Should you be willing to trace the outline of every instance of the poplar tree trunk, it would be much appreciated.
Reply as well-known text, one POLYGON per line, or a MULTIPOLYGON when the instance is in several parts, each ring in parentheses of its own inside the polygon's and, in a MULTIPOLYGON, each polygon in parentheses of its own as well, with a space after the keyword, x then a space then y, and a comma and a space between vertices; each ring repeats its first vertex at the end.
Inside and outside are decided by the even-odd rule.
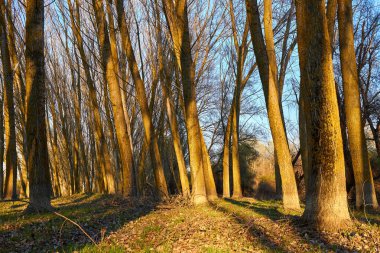
POLYGON ((266 101, 266 105, 268 113, 269 122, 280 173, 282 186, 282 195, 284 208, 293 209, 298 209, 300 208, 296 182, 286 135, 279 102, 279 89, 278 91, 276 64, 273 60, 274 56, 274 43, 270 43, 270 34, 268 35, 272 30, 269 24, 266 24, 266 34, 267 45, 265 45, 260 23, 260 19, 257 2, 256 0, 246 0, 247 15, 249 20, 252 40, 255 54, 259 70, 260 77, 263 85, 264 94, 266 101))
POLYGON ((233 109, 232 110, 232 162, 233 184, 233 198, 239 198, 243 197, 242 193, 241 178, 240 172, 239 153, 239 128, 240 106, 240 100, 242 81, 243 62, 242 47, 238 47, 238 54, 237 69, 236 82, 235 103, 232 104, 233 109))
POLYGON ((233 115, 232 111, 233 107, 231 107, 231 112, 230 112, 228 117, 227 124, 224 137, 223 154, 223 163, 222 161, 223 167, 223 197, 225 198, 229 198, 231 193, 230 186, 230 164, 229 160, 230 152, 231 130, 231 124, 233 115))
POLYGON ((51 209, 50 198, 51 190, 51 186, 48 154, 46 126, 46 112, 45 114, 46 100, 45 73, 44 66, 44 0, 28 0, 26 3, 26 48, 25 52, 26 66, 26 127, 28 168, 30 185, 30 201, 27 210, 40 212, 41 211, 51 209))
POLYGON ((16 190, 17 184, 17 163, 16 144, 15 121, 15 113, 13 95, 13 74, 9 50, 9 46, 7 34, 7 29, 4 15, 5 13, 5 5, 3 0, 1 0, 0 5, 0 10, 4 14, 0 16, 0 29, 3 31, 0 31, 1 43, 1 56, 3 69, 4 83, 3 95, 4 101, 4 114, 5 136, 5 150, 6 168, 6 172, 4 194, 4 198, 13 200, 17 199, 17 194, 16 190))
POLYGON ((241 178, 240 172, 239 157, 238 144, 239 146, 238 127, 238 120, 237 105, 233 103, 232 124, 232 147, 231 145, 232 153, 232 163, 233 185, 233 193, 232 197, 235 198, 239 198, 243 197, 242 193, 241 178))
POLYGON ((356 208, 369 205, 374 208, 378 207, 372 174, 368 154, 364 131, 363 121, 361 119, 361 111, 359 85, 354 43, 352 8, 352 0, 338 0, 338 17, 339 37, 341 69, 343 80, 344 100, 345 114, 348 132, 348 138, 354 174, 356 198, 356 208))
MULTIPOLYGON (((167 83, 164 77, 165 71, 165 67, 164 65, 162 47, 160 43, 162 42, 161 27, 161 23, 158 6, 157 0, 155 0, 156 16, 157 22, 156 26, 157 26, 158 49, 158 55, 160 78, 162 91, 164 102, 166 107, 166 111, 172 136, 174 149, 176 157, 181 185, 182 193, 185 198, 190 197, 190 189, 185 160, 184 158, 180 136, 178 128, 178 124, 175 111, 174 110, 170 90, 167 86, 168 80, 167 83)), ((168 74, 165 75, 168 76, 168 74)))
POLYGON ((178 125, 174 109, 173 110, 172 102, 169 96, 169 93, 165 85, 166 84, 161 83, 162 91, 165 102, 167 114, 172 136, 174 149, 176 156, 180 179, 181 185, 182 193, 184 197, 190 197, 190 188, 187 173, 185 161, 182 150, 182 146, 178 128, 178 125))
POLYGON ((308 147, 308 152, 307 181, 306 204, 303 219, 316 228, 323 230, 337 230, 350 223, 345 185, 344 157, 335 86, 330 42, 325 11, 325 1, 321 0, 296 1, 296 8, 298 39, 298 46, 300 63, 302 91, 304 106, 304 114, 307 127, 308 147))
POLYGON ((212 169, 210 158, 206 144, 204 138, 204 136, 198 122, 198 128, 199 126, 201 140, 202 150, 202 159, 204 174, 205 179, 204 177, 206 187, 207 197, 210 200, 214 200, 218 198, 217 194, 215 182, 212 169))
POLYGON ((228 6, 230 17, 234 46, 237 57, 236 65, 235 86, 231 107, 227 122, 227 127, 225 131, 223 154, 223 197, 230 197, 230 184, 229 165, 230 153, 229 155, 231 138, 232 138, 231 152, 233 183, 233 197, 238 198, 242 197, 242 192, 239 155, 239 129, 240 103, 241 95, 245 85, 247 82, 255 67, 252 66, 245 78, 243 78, 245 61, 247 56, 249 27, 248 20, 246 19, 243 33, 239 42, 238 36, 239 32, 237 26, 235 17, 233 0, 229 0, 228 6))
MULTIPOLYGON (((124 186, 124 188, 129 186, 128 185, 132 185, 132 193, 135 194, 133 174, 134 169, 133 166, 133 148, 130 130, 130 125, 128 111, 126 105, 126 98, 123 90, 120 88, 119 89, 121 104, 121 108, 123 113, 127 134, 125 141, 128 146, 123 149, 128 149, 127 152, 128 158, 124 163, 123 161, 125 154, 120 152, 120 158, 121 156, 123 166, 122 167, 122 175, 126 177, 123 178, 123 182, 126 180, 133 180, 124 186), (124 165, 127 161, 128 165, 126 168, 124 165)), ((110 43, 111 52, 114 69, 114 74, 117 78, 119 87, 121 87, 122 87, 121 72, 119 68, 119 59, 117 47, 116 31, 114 21, 112 10, 112 0, 107 0, 107 9, 109 25, 110 43)))
POLYGON ((182 79, 183 95, 185 111, 184 112, 187 132, 192 180, 192 199, 194 204, 197 205, 208 203, 203 164, 203 153, 201 139, 201 132, 199 124, 198 112, 196 102, 195 72, 195 68, 191 54, 191 45, 189 28, 188 23, 188 9, 186 0, 180 0, 174 4, 172 1, 167 0, 163 0, 165 15, 169 25, 171 36, 174 46, 174 52, 177 63, 181 73, 182 79))
POLYGON ((3 199, 4 180, 3 168, 4 156, 4 126, 3 107, 3 99, 1 96, 0 101, 0 200, 3 199))
MULTIPOLYGON (((123 108, 119 85, 117 77, 118 74, 116 66, 118 63, 114 62, 117 56, 112 54, 112 45, 111 45, 105 17, 102 0, 93 0, 93 4, 95 12, 98 36, 101 50, 102 67, 105 73, 110 95, 110 99, 112 103, 112 110, 113 112, 117 138, 123 170, 123 194, 127 196, 133 195, 133 188, 132 179, 133 175, 132 152, 123 108)), ((106 172, 106 177, 113 177, 110 170, 106 172)), ((116 191, 115 186, 111 186, 109 191, 116 191)), ((112 179, 109 179, 108 182, 112 182, 112 179)))
POLYGON ((305 111, 306 109, 305 102, 306 104, 305 97, 305 93, 303 89, 305 87, 304 80, 305 79, 301 79, 300 86, 299 108, 299 126, 300 146, 302 163, 302 167, 304 175, 305 189, 307 193, 308 182, 309 176, 309 170, 310 166, 309 161, 310 163, 309 154, 310 150, 309 149, 309 145, 308 141, 310 141, 308 137, 309 137, 307 128, 305 111))
POLYGON ((109 171, 111 166, 109 149, 108 149, 103 128, 103 125, 101 117, 100 110, 97 98, 97 93, 93 79, 91 75, 89 62, 85 53, 83 40, 80 32, 81 22, 80 17, 78 12, 80 4, 78 0, 75 1, 76 9, 76 13, 75 13, 72 5, 71 0, 68 0, 68 4, 70 13, 70 18, 72 30, 76 40, 76 44, 78 49, 83 66, 87 84, 89 91, 89 100, 90 113, 92 116, 94 123, 94 132, 96 151, 96 156, 97 164, 100 168, 98 178, 101 180, 98 180, 98 190, 103 193, 106 192, 106 186, 103 179, 104 179, 106 171, 109 171))
MULTIPOLYGON (((52 151, 51 156, 53 157, 52 166, 50 167, 53 172, 52 171, 53 176, 53 180, 52 184, 54 196, 60 197, 62 194, 60 182, 59 171, 58 149, 58 144, 56 127, 56 123, 54 119, 53 120, 53 128, 50 128, 49 121, 47 121, 47 127, 49 135, 49 141, 52 148, 52 151)), ((52 110, 52 105, 50 102, 50 110, 52 110)))
POLYGON ((22 61, 19 61, 19 57, 17 54, 16 45, 15 28, 14 26, 12 8, 13 4, 13 0, 8 0, 6 7, 6 17, 8 24, 8 32, 7 34, 9 47, 9 51, 14 73, 14 94, 16 94, 14 97, 16 104, 15 108, 19 107, 21 115, 18 118, 22 126, 20 127, 23 138, 21 145, 19 145, 19 149, 21 154, 21 160, 19 164, 18 169, 20 177, 22 189, 25 195, 25 197, 29 196, 29 187, 28 174, 26 160, 26 132, 25 125, 26 127, 25 118, 25 85, 24 78, 22 74, 22 61))
POLYGON ((149 146, 150 155, 153 167, 154 175, 159 196, 165 199, 169 195, 166 181, 162 164, 161 155, 159 150, 157 137, 155 134, 154 128, 152 120, 152 115, 149 109, 148 104, 144 83, 140 75, 137 62, 135 56, 132 45, 128 28, 126 23, 124 10, 123 1, 119 0, 116 0, 116 5, 118 16, 118 20, 119 28, 121 33, 122 41, 122 47, 127 57, 128 64, 135 86, 137 99, 139 103, 141 110, 145 132, 145 138, 149 146))

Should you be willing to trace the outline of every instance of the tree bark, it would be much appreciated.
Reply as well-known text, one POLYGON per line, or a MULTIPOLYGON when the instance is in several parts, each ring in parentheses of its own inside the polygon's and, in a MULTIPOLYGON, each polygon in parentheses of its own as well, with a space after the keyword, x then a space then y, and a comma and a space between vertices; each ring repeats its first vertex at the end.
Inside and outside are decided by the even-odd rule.
POLYGON ((70 18, 72 30, 76 40, 76 44, 78 49, 83 66, 87 84, 89 91, 89 102, 90 112, 94 121, 94 133, 96 149, 96 154, 97 164, 100 168, 100 172, 98 176, 102 181, 98 181, 98 190, 101 192, 106 192, 106 184, 104 183, 104 179, 106 171, 109 171, 111 166, 109 149, 108 149, 103 128, 103 125, 101 117, 100 110, 97 98, 97 93, 93 79, 91 75, 89 62, 85 53, 83 39, 80 32, 81 22, 80 17, 78 12, 80 4, 78 0, 75 1, 76 9, 76 13, 74 13, 74 10, 70 0, 68 0, 68 4, 70 13, 70 18))
MULTIPOLYGON (((172 136, 174 149, 176 157, 181 185, 182 193, 185 198, 190 197, 190 187, 188 178, 187 173, 186 165, 182 149, 182 145, 178 128, 178 124, 175 111, 174 112, 173 104, 169 87, 168 88, 169 81, 165 80, 164 75, 166 73, 163 58, 163 52, 161 44, 162 40, 161 29, 161 23, 158 6, 157 0, 155 0, 156 15, 157 23, 158 54, 159 68, 160 78, 163 97, 166 108, 166 111, 172 136)), ((168 76, 168 74, 165 75, 168 76)))
POLYGON ((103 4, 101 0, 93 0, 93 4, 97 22, 99 43, 102 50, 101 54, 103 70, 106 72, 106 78, 109 90, 116 131, 116 134, 118 142, 123 170, 123 194, 127 196, 133 195, 133 175, 132 152, 124 113, 120 89, 117 77, 118 74, 117 69, 117 64, 116 60, 117 56, 112 54, 112 46, 110 42, 105 16, 103 8, 103 4))
POLYGON ((154 174, 159 196, 163 198, 168 197, 168 191, 166 181, 162 164, 161 155, 159 150, 157 137, 155 134, 154 128, 152 120, 152 115, 149 109, 148 104, 144 83, 140 75, 137 62, 135 56, 132 46, 130 35, 126 22, 123 1, 117 0, 116 5, 118 16, 118 20, 119 28, 121 33, 122 41, 122 47, 127 57, 128 64, 135 86, 137 99, 139 103, 141 110, 145 132, 145 137, 149 146, 150 155, 153 167, 154 174))
POLYGON ((26 66, 26 119, 27 157, 30 185, 30 202, 27 210, 40 212, 51 208, 50 200, 51 188, 48 153, 46 126, 46 115, 45 111, 46 105, 46 94, 44 62, 45 64, 44 51, 44 0, 28 0, 26 3, 26 48, 25 52, 26 66))
POLYGON ((4 126, 3 107, 3 99, 1 96, 0 103, 0 200, 3 199, 4 180, 3 168, 4 156, 4 126))
POLYGON ((215 182, 212 169, 210 158, 206 144, 204 138, 204 136, 200 127, 198 123, 200 131, 202 150, 202 159, 205 181, 207 196, 208 200, 214 200, 218 198, 217 194, 215 182))
POLYGON ((274 56, 274 43, 267 43, 270 39, 272 28, 269 23, 265 26, 271 31, 266 32, 267 47, 265 44, 261 29, 257 0, 246 0, 247 15, 249 20, 252 40, 255 54, 263 87, 270 126, 281 178, 282 186, 282 195, 284 208, 293 209, 299 209, 300 207, 295 177, 291 161, 291 157, 289 149, 280 107, 279 102, 279 93, 277 81, 277 75, 276 64, 273 60, 274 56))
POLYGON ((230 154, 231 131, 231 124, 233 115, 232 110, 232 106, 227 120, 227 123, 224 136, 223 153, 223 160, 222 164, 223 170, 223 196, 224 198, 228 198, 231 196, 230 183, 230 154))
POLYGON ((374 208, 378 207, 372 174, 368 154, 364 131, 363 121, 361 120, 361 112, 359 84, 354 43, 352 8, 352 0, 338 0, 338 17, 339 37, 341 69, 342 71, 344 95, 345 111, 348 133, 348 138, 352 161, 355 181, 356 203, 357 208, 368 205, 374 208))
POLYGON ((17 162, 16 143, 15 120, 15 114, 13 92, 13 73, 11 63, 7 33, 7 29, 4 15, 5 13, 5 5, 3 0, 0 0, 0 10, 4 14, 0 16, 0 26, 1 48, 1 56, 3 69, 4 83, 3 95, 4 101, 4 114, 5 136, 5 150, 6 168, 6 172, 4 194, 4 198, 13 200, 17 199, 17 162))
POLYGON ((336 95, 330 42, 325 11, 325 1, 320 0, 304 1, 296 1, 296 8, 298 39, 298 46, 300 63, 302 90, 304 97, 304 114, 307 127, 308 147, 310 152, 308 156, 309 160, 306 198, 306 204, 303 217, 310 225, 323 230, 337 230, 350 223, 345 186, 344 158, 338 108, 336 95))
POLYGON ((183 95, 185 111, 184 110, 187 133, 190 159, 190 163, 192 178, 192 200, 195 205, 200 205, 208 202, 203 165, 203 155, 201 139, 201 133, 199 123, 198 112, 196 102, 195 69, 191 54, 191 45, 189 28, 188 23, 188 9, 186 0, 180 0, 174 4, 173 1, 163 0, 164 11, 169 25, 171 36, 174 46, 174 52, 177 63, 181 73, 182 79, 183 95))

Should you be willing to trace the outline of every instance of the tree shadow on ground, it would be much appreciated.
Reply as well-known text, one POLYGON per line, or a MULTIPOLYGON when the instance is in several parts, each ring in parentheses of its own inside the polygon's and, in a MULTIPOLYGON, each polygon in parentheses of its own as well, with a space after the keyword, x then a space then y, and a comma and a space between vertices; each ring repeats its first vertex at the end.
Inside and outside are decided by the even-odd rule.
POLYGON ((277 204, 266 205, 261 202, 253 203, 248 201, 232 199, 224 199, 224 201, 242 209, 242 211, 238 212, 225 206, 215 205, 219 210, 234 217, 237 222, 246 226, 251 236, 259 239, 262 244, 271 249, 282 252, 300 252, 297 248, 303 245, 305 251, 332 251, 336 252, 347 251, 351 251, 351 249, 333 242, 329 241, 325 235, 309 227, 302 220, 300 215, 289 214, 285 214, 279 211, 281 205, 277 204))
POLYGON ((373 209, 369 208, 358 210, 354 207, 356 206, 352 206, 351 210, 351 214, 352 218, 360 222, 368 224, 375 224, 379 226, 380 226, 380 209, 373 209))
MULTIPOLYGON (((52 212, 37 214, 25 214, 22 209, 8 213, 0 215, 0 252, 40 252, 63 251, 67 250, 71 251, 80 249, 94 240, 97 243, 102 241, 105 236, 119 229, 125 224, 149 213, 154 209, 158 202, 152 199, 126 199, 121 197, 106 195, 92 195, 80 194, 78 198, 75 198, 71 201, 66 201, 54 203, 56 207, 54 211, 68 218, 66 219, 57 215, 52 212), (67 220, 70 219, 79 225, 88 235, 88 236, 76 225, 67 220)), ((22 205, 16 202, 16 205, 21 206, 22 205)))

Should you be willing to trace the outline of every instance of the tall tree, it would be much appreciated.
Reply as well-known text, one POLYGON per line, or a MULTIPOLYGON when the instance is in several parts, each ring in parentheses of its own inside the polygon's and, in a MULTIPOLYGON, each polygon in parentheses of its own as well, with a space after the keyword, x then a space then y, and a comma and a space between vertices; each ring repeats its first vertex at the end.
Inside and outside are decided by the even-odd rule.
POLYGON ((165 66, 164 62, 164 58, 163 47, 161 43, 163 43, 162 34, 160 14, 159 8, 157 0, 155 0, 156 28, 156 33, 158 45, 158 53, 159 75, 162 91, 162 93, 166 109, 167 116, 172 136, 174 149, 178 166, 179 173, 181 185, 182 193, 184 197, 190 197, 190 189, 189 182, 187 174, 186 165, 182 149, 182 145, 178 128, 178 124, 175 111, 169 85, 171 80, 168 78, 169 74, 165 66))
MULTIPOLYGON (((103 2, 102 0, 93 0, 93 5, 95 13, 99 43, 101 50, 101 54, 102 68, 105 73, 110 95, 110 99, 112 103, 112 109, 114 117, 117 138, 123 169, 123 181, 124 185, 123 189, 124 195, 128 196, 133 194, 133 188, 132 181, 133 174, 132 153, 123 107, 119 84, 117 77, 118 74, 116 66, 119 62, 115 62, 117 56, 112 54, 107 22, 105 16, 103 2)), ((106 177, 112 177, 111 171, 107 171, 106 177)))
POLYGON ((201 130, 199 126, 199 120, 196 99, 195 74, 195 68, 191 52, 191 45, 188 18, 188 4, 186 0, 175 1, 175 5, 172 1, 167 0, 163 0, 163 4, 166 18, 168 23, 171 37, 174 47, 174 52, 178 67, 180 70, 182 78, 182 82, 185 120, 187 132, 192 180, 192 198, 195 205, 208 203, 204 170, 203 165, 203 153, 201 139, 201 130))
POLYGON ((126 23, 123 1, 119 0, 116 0, 116 5, 118 16, 118 22, 121 33, 122 41, 122 47, 127 58, 129 68, 136 91, 136 97, 140 105, 145 133, 145 139, 148 144, 157 188, 158 188, 159 194, 162 198, 168 197, 168 191, 165 177, 160 152, 159 150, 157 137, 154 130, 154 126, 152 120, 152 114, 149 108, 143 80, 141 77, 132 44, 129 30, 126 23))
POLYGON ((29 175, 30 198, 30 202, 28 206, 28 210, 33 211, 43 211, 51 208, 50 200, 51 188, 48 154, 46 124, 46 111, 45 113, 46 103, 45 72, 44 65, 45 61, 44 52, 44 0, 28 0, 26 3, 26 48, 25 52, 26 68, 26 121, 27 155, 27 163, 29 175))
POLYGON ((318 229, 331 230, 336 230, 348 224, 350 220, 345 187, 345 177, 343 149, 333 69, 330 40, 328 32, 327 21, 325 9, 325 1, 321 0, 304 1, 296 1, 296 9, 299 57, 301 74, 301 91, 303 98, 303 106, 308 144, 308 156, 306 198, 306 204, 303 218, 318 229))
POLYGON ((95 83, 90 70, 91 69, 89 59, 85 52, 83 37, 80 30, 81 26, 81 18, 79 12, 79 8, 80 4, 78 0, 75 1, 74 7, 70 0, 68 0, 68 4, 70 15, 70 22, 73 33, 82 63, 84 69, 85 79, 89 92, 89 112, 94 121, 93 123, 96 148, 96 156, 97 162, 100 167, 100 177, 101 181, 98 183, 101 192, 105 192, 106 183, 103 179, 106 172, 110 170, 111 165, 110 158, 110 153, 106 141, 106 139, 103 128, 103 123, 100 111, 99 103, 97 97, 97 91, 95 85, 95 83))
POLYGON ((1 95, 0 100, 0 199, 3 199, 4 178, 3 166, 4 158, 4 126, 3 107, 3 99, 1 95))
POLYGON ((3 97, 4 99, 4 113, 5 135, 5 150, 6 168, 6 172, 4 194, 4 198, 11 199, 17 199, 17 162, 16 143, 15 120, 15 113, 13 93, 13 74, 10 57, 5 14, 5 4, 3 0, 0 0, 0 10, 2 14, 0 14, 0 28, 2 31, 0 32, 1 38, 1 56, 3 69, 4 81, 3 97))
POLYGON ((348 133, 348 138, 351 155, 355 181, 356 203, 358 209, 364 205, 371 205, 374 209, 378 207, 371 168, 370 166, 363 124, 361 110, 359 87, 359 83, 356 60, 355 54, 352 9, 352 0, 338 0, 338 17, 339 37, 341 69, 343 78, 344 100, 344 104, 348 133))
POLYGON ((266 21, 264 22, 265 34, 265 41, 262 33, 258 6, 256 0, 246 0, 246 6, 253 45, 260 76, 262 82, 270 126, 271 131, 282 184, 282 198, 284 207, 291 209, 300 209, 299 200, 293 168, 283 120, 280 104, 280 96, 277 78, 277 67, 275 58, 272 26, 271 17, 271 9, 272 7, 271 0, 264 0, 264 16, 266 21))

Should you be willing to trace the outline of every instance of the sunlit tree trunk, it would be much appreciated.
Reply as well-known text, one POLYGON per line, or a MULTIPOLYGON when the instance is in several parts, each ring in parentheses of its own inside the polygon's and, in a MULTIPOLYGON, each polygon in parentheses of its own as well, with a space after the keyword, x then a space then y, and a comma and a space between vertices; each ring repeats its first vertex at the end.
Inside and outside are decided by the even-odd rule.
MULTIPOLYGON (((279 168, 281 179, 283 204, 285 208, 296 209, 300 209, 299 200, 293 168, 282 116, 281 109, 279 103, 279 93, 277 81, 277 68, 275 60, 274 50, 273 33, 271 23, 271 19, 264 22, 267 45, 265 44, 261 29, 259 12, 256 0, 246 0, 247 13, 250 25, 251 35, 255 54, 263 87, 271 132, 279 168)), ((266 0, 264 10, 266 18, 271 17, 271 0, 266 0)))
POLYGON ((101 54, 103 70, 106 74, 106 80, 108 85, 114 118, 116 132, 123 170, 123 194, 127 196, 133 195, 133 186, 132 181, 133 174, 132 153, 126 122, 125 120, 120 89, 117 77, 118 74, 116 66, 119 63, 115 62, 117 56, 112 54, 111 46, 105 15, 103 8, 103 2, 100 0, 93 0, 93 4, 95 12, 99 42, 101 50, 101 54))
POLYGON ((28 0, 26 3, 26 48, 25 52, 26 66, 26 128, 28 168, 30 184, 30 202, 27 208, 31 211, 39 211, 46 210, 51 208, 50 200, 51 186, 47 148, 47 140, 45 115, 46 91, 45 85, 44 56, 44 0, 28 0))
MULTIPOLYGON (((52 149, 51 155, 53 158, 53 166, 50 167, 53 172, 52 172, 54 180, 53 180, 52 184, 54 195, 54 196, 58 196, 58 197, 62 195, 59 172, 58 151, 58 143, 56 123, 54 119, 53 120, 53 129, 51 129, 49 123, 49 119, 47 122, 47 129, 48 129, 50 145, 52 149)), ((50 110, 54 109, 52 105, 51 104, 50 109, 50 110)))
POLYGON ((359 85, 354 43, 352 8, 352 0, 338 0, 338 17, 339 37, 341 69, 343 79, 344 101, 345 113, 348 132, 348 138, 352 161, 355 181, 356 203, 357 209, 364 205, 368 205, 374 208, 378 207, 372 174, 368 154, 364 131, 363 121, 361 120, 361 111, 359 85))
POLYGON ((204 136, 200 127, 198 123, 198 125, 200 130, 201 143, 202 147, 202 159, 204 174, 205 179, 204 177, 206 187, 207 197, 209 200, 213 200, 217 199, 217 195, 215 182, 211 165, 210 157, 208 151, 205 141, 204 136))
POLYGON ((247 18, 245 22, 244 30, 241 36, 241 41, 239 41, 239 33, 236 21, 233 1, 229 0, 228 7, 230 17, 234 47, 237 60, 236 61, 235 81, 235 85, 231 107, 228 115, 224 138, 223 157, 223 197, 230 197, 230 177, 229 173, 230 157, 230 143, 231 145, 232 173, 233 175, 233 197, 238 198, 242 197, 242 191, 240 173, 239 148, 239 129, 240 107, 240 100, 243 89, 253 71, 255 63, 252 65, 245 79, 243 76, 245 62, 248 50, 248 43, 249 27, 247 18), (231 134, 232 136, 232 145, 231 142, 231 134))
POLYGON ((7 34, 7 30, 5 18, 5 5, 3 0, 0 0, 0 9, 3 14, 0 17, 0 29, 3 31, 0 31, 1 43, 1 56, 3 69, 4 83, 3 95, 4 101, 4 114, 5 136, 5 150, 6 168, 6 172, 4 194, 4 198, 9 199, 17 199, 17 194, 16 190, 17 184, 17 169, 16 144, 15 121, 15 113, 13 95, 13 74, 9 50, 9 46, 7 34))
POLYGON ((3 199, 4 180, 3 168, 4 156, 4 126, 3 107, 3 99, 1 96, 0 101, 0 199, 3 199))
POLYGON ((184 197, 190 197, 190 188, 187 173, 185 161, 183 154, 181 141, 178 128, 178 125, 175 112, 173 107, 171 98, 167 89, 164 83, 162 83, 162 88, 163 96, 165 101, 166 111, 172 136, 174 149, 176 157, 179 173, 181 184, 182 193, 184 197))
POLYGON ((146 140, 149 145, 150 156, 152 162, 156 185, 158 189, 160 197, 168 197, 168 191, 159 149, 157 140, 157 136, 155 134, 154 128, 152 120, 152 115, 149 109, 148 104, 144 83, 140 75, 138 66, 133 49, 128 28, 126 23, 123 3, 121 0, 117 0, 116 4, 118 16, 118 20, 119 28, 121 33, 123 49, 127 57, 129 67, 133 81, 135 85, 136 93, 136 97, 139 103, 141 110, 145 132, 145 136, 146 140))
POLYGON ((230 153, 231 132, 231 124, 233 115, 232 111, 232 107, 229 114, 225 131, 224 138, 222 165, 223 169, 223 197, 228 198, 229 198, 231 193, 230 186, 230 157, 229 159, 230 153))
MULTIPOLYGON (((75 134, 69 142, 73 142, 73 145, 69 144, 72 148, 71 152, 72 162, 71 164, 73 165, 71 174, 72 178, 71 186, 72 188, 72 194, 81 192, 80 175, 80 171, 83 170, 83 163, 84 159, 80 157, 80 147, 79 143, 81 140, 82 131, 81 120, 81 109, 80 102, 81 104, 80 98, 81 98, 79 82, 80 78, 79 75, 76 79, 74 63, 71 57, 67 39, 65 45, 65 50, 67 54, 71 75, 71 85, 73 92, 68 94, 73 95, 74 105, 74 117, 75 131, 74 129, 75 134)), ((63 119, 65 123, 68 119, 63 119)), ((63 111, 61 111, 61 116, 62 118, 63 111)), ((59 80, 56 80, 57 84, 59 80)), ((55 69, 57 67, 52 67, 55 69)), ((62 109, 60 106, 60 111, 62 109)), ((54 182, 51 184, 54 185, 54 182)), ((65 124, 62 125, 65 126, 65 124)))
MULTIPOLYGON (((346 182, 346 189, 348 193, 354 185, 354 180, 353 171, 350 152, 348 143, 347 132, 347 127, 344 109, 344 104, 343 100, 344 100, 340 94, 337 81, 335 82, 336 90, 337 95, 341 129, 343 146, 345 162, 346 182)), ((333 53, 334 52, 335 46, 335 24, 337 13, 337 0, 327 0, 326 12, 327 22, 329 38, 330 38, 330 44, 333 53)), ((332 58, 333 54, 332 52, 332 58)))
POLYGON ((325 11, 325 1, 320 0, 296 1, 297 30, 298 34, 298 46, 300 65, 303 94, 305 120, 307 125, 309 166, 307 168, 307 181, 306 204, 303 218, 310 224, 321 230, 336 230, 350 223, 345 186, 345 177, 343 149, 334 77, 330 42, 325 11))
POLYGON ((173 107, 173 103, 170 89, 168 86, 171 81, 164 77, 169 75, 167 72, 165 76, 165 69, 162 45, 161 46, 162 38, 161 23, 159 9, 157 0, 155 0, 156 21, 158 46, 158 50, 159 72, 161 85, 163 97, 165 105, 173 142, 174 149, 176 157, 181 185, 182 194, 185 198, 190 197, 190 187, 188 178, 187 173, 186 165, 182 149, 182 145, 178 128, 178 124, 175 111, 173 107))
POLYGON ((181 0, 175 3, 167 0, 163 0, 165 15, 169 25, 171 36, 174 46, 174 52, 178 66, 180 70, 182 78, 183 95, 185 111, 185 120, 187 132, 192 180, 192 198, 194 205, 203 204, 208 202, 203 165, 203 155, 201 139, 201 132, 199 126, 198 112, 196 103, 195 68, 191 54, 191 45, 189 28, 188 23, 188 4, 186 0, 181 0))
MULTIPOLYGON (((133 195, 135 190, 133 184, 134 180, 133 179, 133 149, 129 123, 129 116, 128 111, 126 105, 126 99, 125 92, 120 88, 119 90, 121 101, 121 108, 123 112, 127 133, 127 138, 124 140, 129 147, 125 147, 124 149, 128 149, 127 152, 128 157, 125 159, 125 154, 120 153, 121 159, 125 160, 123 164, 127 161, 128 165, 125 169, 124 165, 123 167, 122 175, 126 177, 123 178, 123 182, 127 180, 131 180, 129 184, 133 185, 132 186, 133 195)), ((107 0, 107 9, 109 25, 110 43, 111 52, 112 58, 115 74, 118 78, 119 88, 122 87, 121 73, 119 67, 119 59, 117 47, 116 31, 114 21, 112 9, 112 0, 107 0)), ((128 187, 127 183, 124 187, 128 187)))
POLYGON ((243 51, 242 46, 238 46, 238 53, 236 81, 236 87, 235 98, 232 105, 232 147, 231 146, 232 152, 232 162, 233 184, 233 198, 242 198, 242 192, 239 157, 239 128, 240 106, 240 101, 242 81, 242 74, 244 64, 243 55, 243 51))
POLYGON ((83 177, 84 181, 84 190, 87 194, 91 192, 90 180, 89 163, 85 153, 84 139, 83 134, 83 129, 81 121, 82 115, 82 96, 81 83, 80 70, 81 66, 80 65, 80 61, 77 53, 75 51, 75 55, 77 66, 78 75, 75 87, 73 87, 76 93, 75 101, 76 107, 75 105, 76 123, 77 126, 76 131, 76 138, 78 138, 79 145, 78 150, 79 148, 79 155, 82 167, 82 173, 81 177, 83 177))
POLYGON ((22 189, 24 192, 25 196, 29 196, 29 189, 27 177, 28 172, 26 168, 26 147, 25 112, 25 84, 24 79, 22 73, 22 63, 19 59, 16 48, 16 44, 15 29, 13 21, 13 14, 12 12, 13 0, 7 1, 6 10, 6 16, 8 24, 8 32, 7 34, 8 38, 10 58, 11 58, 14 74, 14 91, 16 103, 16 108, 19 107, 20 108, 21 116, 19 118, 21 125, 21 132, 23 139, 22 147, 20 148, 21 152, 21 160, 18 167, 19 171, 22 189), (17 88, 17 93, 15 90, 17 88))
MULTIPOLYGON (((19 129, 20 129, 19 135, 22 135, 22 139, 19 142, 19 149, 21 154, 18 169, 20 177, 22 189, 25 195, 28 196, 29 187, 27 178, 26 159, 25 147, 26 143, 25 133, 25 84, 22 69, 22 61, 19 60, 19 56, 17 55, 16 44, 15 29, 13 14, 12 12, 13 0, 8 0, 6 6, 6 16, 8 32, 7 34, 9 47, 8 47, 14 73, 14 91, 15 109, 19 108, 20 114, 18 118, 16 115, 16 123, 18 119, 20 123, 19 129)), ((16 114, 17 116, 17 109, 16 114)), ((17 127, 16 132, 17 134, 17 127)))
POLYGON ((98 179, 97 187, 100 192, 106 192, 106 184, 104 183, 105 173, 111 169, 110 154, 107 145, 103 128, 99 105, 97 98, 97 93, 93 79, 91 75, 89 62, 84 50, 84 44, 83 39, 80 32, 81 22, 79 14, 79 9, 80 3, 76 0, 75 3, 76 8, 76 12, 75 12, 70 0, 68 0, 68 4, 70 13, 70 17, 72 30, 76 40, 76 42, 85 73, 86 81, 89 91, 89 100, 90 112, 94 121, 94 133, 96 149, 97 155, 96 153, 97 164, 100 168, 100 175, 98 175, 98 179))

